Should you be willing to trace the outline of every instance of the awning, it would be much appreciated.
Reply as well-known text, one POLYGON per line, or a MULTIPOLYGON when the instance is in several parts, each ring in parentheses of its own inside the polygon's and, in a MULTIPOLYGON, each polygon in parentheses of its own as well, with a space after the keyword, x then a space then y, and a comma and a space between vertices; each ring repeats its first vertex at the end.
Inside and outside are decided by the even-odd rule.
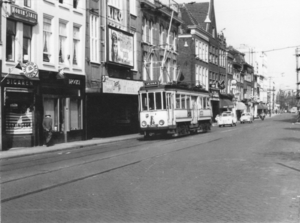
POLYGON ((239 110, 246 110, 246 107, 244 103, 240 102, 236 102, 236 109, 239 110))
POLYGON ((268 107, 266 105, 258 104, 257 109, 268 109, 268 107))
POLYGON ((228 99, 220 99, 220 108, 233 108, 234 106, 233 102, 228 99))

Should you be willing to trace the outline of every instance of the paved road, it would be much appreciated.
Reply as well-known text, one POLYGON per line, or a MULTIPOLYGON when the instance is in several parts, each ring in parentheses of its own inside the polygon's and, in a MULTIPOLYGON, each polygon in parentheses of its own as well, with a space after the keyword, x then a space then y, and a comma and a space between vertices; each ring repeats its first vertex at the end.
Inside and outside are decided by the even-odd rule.
POLYGON ((164 139, 158 138, 146 141, 142 139, 111 143, 95 147, 69 150, 5 160, 1 160, 2 196, 2 222, 38 222, 144 222, 287 222, 300 223, 300 125, 291 125, 292 117, 289 113, 250 124, 240 124, 236 127, 214 128, 210 133, 193 135, 174 139, 164 139))

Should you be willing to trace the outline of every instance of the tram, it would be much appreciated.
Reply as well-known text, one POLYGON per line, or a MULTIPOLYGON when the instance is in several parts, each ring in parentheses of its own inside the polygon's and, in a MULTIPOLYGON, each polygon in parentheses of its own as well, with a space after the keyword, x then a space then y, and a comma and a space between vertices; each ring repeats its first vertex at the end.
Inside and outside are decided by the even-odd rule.
POLYGON ((140 129, 145 138, 147 138, 154 134, 164 134, 174 136, 174 137, 184 135, 201 132, 208 132, 211 128, 212 112, 210 99, 209 96, 209 92, 201 88, 192 88, 186 85, 178 84, 160 84, 156 81, 150 81, 148 82, 144 82, 144 86, 141 87, 139 91, 139 115, 140 129))

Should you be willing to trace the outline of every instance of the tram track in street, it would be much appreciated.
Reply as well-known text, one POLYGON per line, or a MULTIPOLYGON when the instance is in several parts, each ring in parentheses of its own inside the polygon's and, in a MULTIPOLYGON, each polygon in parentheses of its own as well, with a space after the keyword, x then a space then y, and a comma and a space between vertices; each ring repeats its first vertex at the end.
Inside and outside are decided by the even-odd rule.
MULTIPOLYGON (((216 138, 218 139, 214 139, 189 146, 173 150, 168 152, 157 154, 156 155, 137 160, 129 163, 104 170, 99 172, 84 176, 72 179, 72 180, 67 181, 55 184, 40 188, 35 190, 20 194, 5 198, 1 200, 1 203, 3 203, 18 199, 24 197, 38 193, 56 188, 84 180, 110 172, 116 170, 140 163, 146 160, 149 160, 155 158, 161 157, 171 153, 182 151, 182 150, 194 148, 200 145, 211 143, 221 140, 223 138, 216 138)), ((63 170, 67 168, 73 167, 81 165, 85 165, 90 163, 99 161, 102 159, 98 159, 88 162, 86 162, 71 166, 65 167, 55 170, 42 172, 35 175, 28 176, 24 178, 15 179, 10 181, 2 182, 2 184, 10 183, 14 181, 19 181, 21 180, 39 175, 43 175, 57 171, 59 171, 63 170)), ((116 156, 112 156, 105 158, 108 159, 113 158, 117 156, 118 156, 126 155, 137 151, 132 151, 130 152, 116 155, 116 156)), ((164 145, 173 144, 171 143, 166 143, 168 144, 164 144, 164 145)), ((174 142, 172 143, 176 143, 178 142, 174 142)))

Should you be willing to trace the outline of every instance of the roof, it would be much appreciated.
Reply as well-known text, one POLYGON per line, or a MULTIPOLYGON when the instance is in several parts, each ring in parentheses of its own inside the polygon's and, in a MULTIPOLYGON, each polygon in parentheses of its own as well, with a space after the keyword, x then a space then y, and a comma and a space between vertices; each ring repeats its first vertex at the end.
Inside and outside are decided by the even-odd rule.
POLYGON ((202 2, 200 3, 190 3, 184 4, 184 6, 185 7, 181 8, 182 16, 182 18, 186 24, 187 25, 199 25, 203 28, 205 29, 206 24, 205 24, 204 20, 205 21, 209 8, 209 2, 202 2))
POLYGON ((189 85, 183 83, 181 84, 159 84, 155 85, 143 86, 139 89, 142 91, 143 90, 157 89, 162 90, 184 90, 188 91, 195 92, 209 93, 208 91, 202 88, 197 87, 193 87, 189 85))

